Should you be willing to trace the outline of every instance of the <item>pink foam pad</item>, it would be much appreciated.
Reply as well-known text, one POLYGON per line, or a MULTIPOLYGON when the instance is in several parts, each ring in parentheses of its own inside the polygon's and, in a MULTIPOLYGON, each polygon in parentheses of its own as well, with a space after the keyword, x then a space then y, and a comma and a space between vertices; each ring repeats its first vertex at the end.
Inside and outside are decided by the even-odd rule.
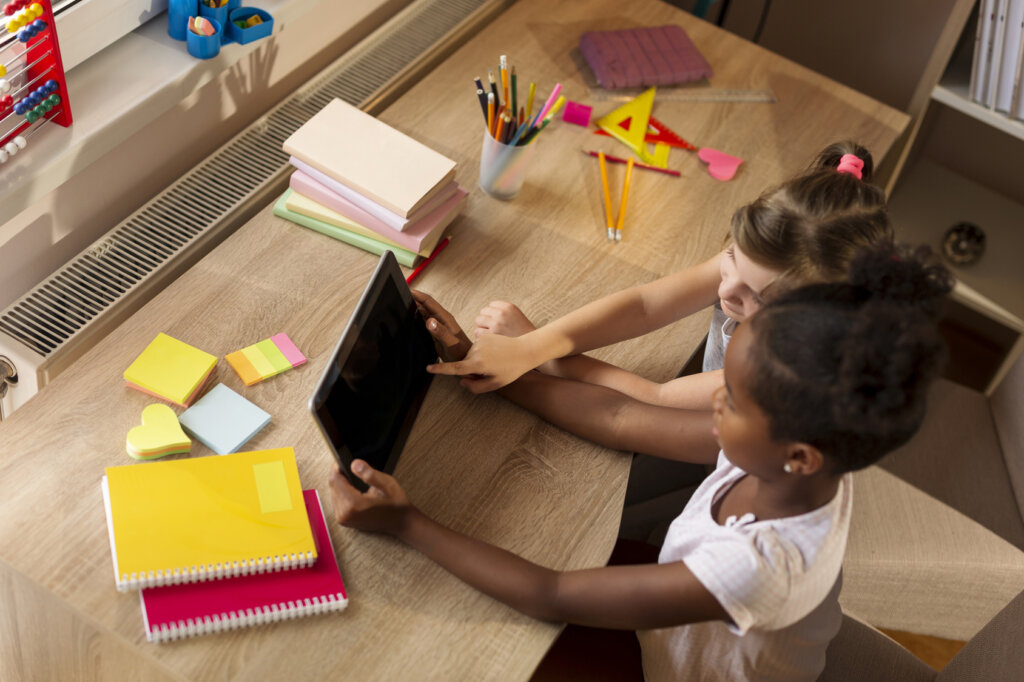
POLYGON ((589 126, 591 115, 592 107, 571 101, 567 101, 562 116, 563 121, 585 127, 589 126))

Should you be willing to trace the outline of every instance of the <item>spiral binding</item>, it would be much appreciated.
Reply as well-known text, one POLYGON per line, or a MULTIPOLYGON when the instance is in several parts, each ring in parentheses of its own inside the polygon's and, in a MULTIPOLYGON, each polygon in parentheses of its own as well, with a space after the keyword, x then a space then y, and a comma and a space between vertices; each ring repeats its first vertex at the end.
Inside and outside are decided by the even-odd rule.
POLYGON ((299 601, 290 601, 242 611, 232 611, 213 616, 206 616, 201 620, 193 619, 147 628, 147 638, 149 642, 158 643, 183 639, 194 636, 265 624, 302 617, 345 610, 348 600, 342 593, 336 593, 299 601))
POLYGON ((312 566, 316 559, 314 552, 268 557, 232 562, 228 564, 218 563, 184 569, 177 568, 152 571, 142 574, 138 573, 122 574, 117 582, 117 589, 122 592, 137 589, 236 577, 245 575, 288 570, 312 566))

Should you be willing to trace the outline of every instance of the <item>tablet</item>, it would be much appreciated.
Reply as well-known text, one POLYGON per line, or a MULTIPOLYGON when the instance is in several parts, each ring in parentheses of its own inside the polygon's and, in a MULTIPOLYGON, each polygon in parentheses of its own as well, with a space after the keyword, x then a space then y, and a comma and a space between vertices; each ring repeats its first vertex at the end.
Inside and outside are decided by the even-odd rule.
POLYGON ((432 378, 425 368, 439 359, 434 344, 393 254, 385 250, 327 365, 309 402, 310 411, 338 462, 340 470, 360 491, 368 487, 350 471, 353 459, 363 459, 376 469, 392 474, 432 378))

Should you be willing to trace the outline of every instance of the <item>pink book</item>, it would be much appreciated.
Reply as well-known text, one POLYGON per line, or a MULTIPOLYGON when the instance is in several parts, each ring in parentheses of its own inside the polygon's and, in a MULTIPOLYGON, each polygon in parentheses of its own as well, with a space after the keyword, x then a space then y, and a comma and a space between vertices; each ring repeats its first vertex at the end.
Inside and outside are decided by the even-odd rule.
MULTIPOLYGON (((293 156, 289 159, 291 165, 344 199, 348 203, 360 209, 363 213, 394 230, 403 232, 436 208, 455 193, 458 187, 454 179, 442 187, 414 212, 406 216, 397 214, 299 159, 293 156)), ((362 224, 362 220, 356 220, 362 224)))
MULTIPOLYGON (((468 193, 462 188, 457 188, 453 194, 420 219, 410 225, 403 231, 396 230, 375 218, 302 171, 296 169, 291 176, 290 187, 296 192, 386 238, 405 249, 422 254, 424 250, 430 250, 439 240, 445 228, 461 211, 468 193)), ((320 215, 311 217, 323 219, 320 215)))
POLYGON ((347 605, 347 594, 340 574, 317 490, 304 490, 303 495, 317 550, 317 560, 311 567, 248 575, 227 579, 140 589, 143 618, 147 639, 157 643, 246 626, 256 625, 304 616, 343 610, 347 605))

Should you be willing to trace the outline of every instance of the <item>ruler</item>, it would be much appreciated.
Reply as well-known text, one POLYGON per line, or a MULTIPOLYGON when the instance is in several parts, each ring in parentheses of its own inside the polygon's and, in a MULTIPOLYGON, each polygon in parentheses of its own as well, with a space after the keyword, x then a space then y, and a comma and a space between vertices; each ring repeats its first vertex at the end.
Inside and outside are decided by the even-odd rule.
MULTIPOLYGON (((671 88, 659 87, 655 97, 658 102, 669 101, 692 102, 756 102, 773 103, 777 101, 773 91, 765 89, 759 90, 701 88, 671 88)), ((630 101, 647 89, 620 89, 611 91, 600 88, 590 88, 589 93, 591 98, 600 101, 630 101)))

